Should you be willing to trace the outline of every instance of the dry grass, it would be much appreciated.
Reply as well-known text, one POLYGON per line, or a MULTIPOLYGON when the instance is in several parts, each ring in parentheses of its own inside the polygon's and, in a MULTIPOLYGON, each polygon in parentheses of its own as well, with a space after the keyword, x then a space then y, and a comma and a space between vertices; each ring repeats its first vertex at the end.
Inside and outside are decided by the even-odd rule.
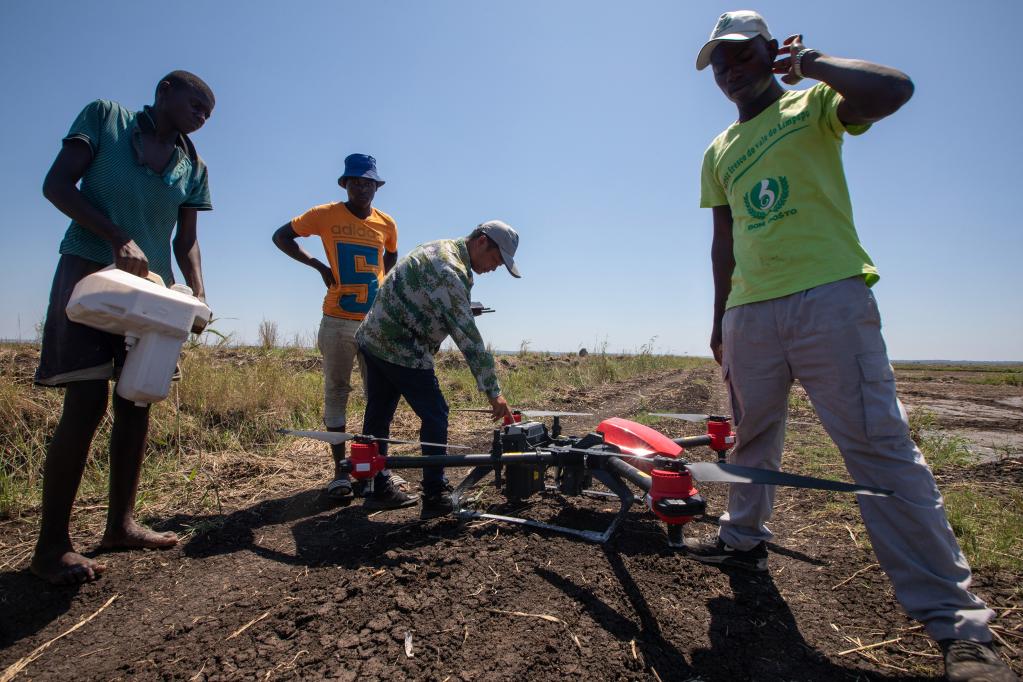
MULTIPOLYGON (((328 473, 327 446, 314 442, 300 442, 277 434, 279 428, 318 428, 321 424, 323 382, 318 353, 303 348, 238 348, 194 346, 187 349, 182 359, 183 380, 173 386, 170 398, 152 407, 147 458, 142 474, 137 512, 143 518, 168 512, 199 513, 218 509, 226 500, 254 499, 267 491, 267 486, 308 485, 328 473)), ((38 354, 34 346, 0 346, 0 518, 16 518, 38 507, 46 447, 61 412, 63 392, 31 386, 31 377, 38 354)), ((625 356, 594 353, 585 358, 526 353, 498 357, 498 372, 508 398, 515 406, 542 407, 548 399, 569 400, 566 389, 598 385, 657 369, 692 365, 697 360, 641 354, 625 356)), ((90 449, 90 457, 79 495, 79 506, 102 508, 106 498, 110 417, 104 419, 90 449)), ((437 357, 438 373, 444 392, 453 406, 486 405, 460 353, 444 352, 437 357)), ((484 433, 479 416, 452 415, 452 440, 462 440, 476 432, 484 433)), ((392 428, 395 435, 415 438, 419 425, 403 403, 392 428)), ((364 402, 356 371, 348 418, 353 427, 361 424, 364 402)))

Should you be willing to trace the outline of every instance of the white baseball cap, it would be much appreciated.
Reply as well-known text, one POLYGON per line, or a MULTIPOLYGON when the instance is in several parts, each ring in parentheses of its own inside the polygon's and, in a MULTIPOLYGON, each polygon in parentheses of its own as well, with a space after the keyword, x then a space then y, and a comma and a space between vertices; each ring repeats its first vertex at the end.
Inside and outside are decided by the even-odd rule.
POLYGON ((519 238, 517 232, 508 224, 499 220, 492 220, 480 224, 478 227, 482 229, 482 233, 497 245, 501 254, 503 262, 511 275, 517 278, 521 277, 513 258, 518 246, 519 238))
POLYGON ((710 64, 710 58, 713 51, 720 42, 727 41, 739 42, 749 40, 759 35, 769 41, 773 38, 763 17, 757 12, 750 10, 737 10, 723 13, 719 18, 707 42, 700 51, 696 63, 697 70, 702 70, 710 64))

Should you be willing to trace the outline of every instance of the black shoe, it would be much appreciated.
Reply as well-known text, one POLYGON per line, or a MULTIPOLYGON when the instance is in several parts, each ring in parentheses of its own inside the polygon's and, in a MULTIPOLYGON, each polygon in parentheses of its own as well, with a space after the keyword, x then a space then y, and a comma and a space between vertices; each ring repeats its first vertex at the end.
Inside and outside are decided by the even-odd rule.
POLYGON ((366 496, 366 480, 356 479, 352 484, 352 488, 354 496, 362 498, 366 496))
POLYGON ((368 510, 391 510, 404 508, 415 506, 419 500, 418 496, 408 494, 387 483, 370 494, 365 497, 363 507, 368 510))
POLYGON ((990 643, 983 643, 964 640, 947 639, 939 641, 944 657, 946 679, 952 682, 966 682, 976 680, 986 682, 1018 682, 1018 677, 994 652, 990 643))
POLYGON ((450 485, 446 484, 438 487, 434 487, 424 491, 420 519, 429 519, 447 515, 452 513, 453 507, 451 496, 453 489, 450 485))
POLYGON ((766 543, 762 541, 753 548, 745 551, 737 549, 725 543, 716 536, 711 536, 702 540, 696 539, 685 539, 685 550, 688 555, 695 560, 703 563, 734 567, 756 572, 766 572, 768 568, 768 561, 766 543))

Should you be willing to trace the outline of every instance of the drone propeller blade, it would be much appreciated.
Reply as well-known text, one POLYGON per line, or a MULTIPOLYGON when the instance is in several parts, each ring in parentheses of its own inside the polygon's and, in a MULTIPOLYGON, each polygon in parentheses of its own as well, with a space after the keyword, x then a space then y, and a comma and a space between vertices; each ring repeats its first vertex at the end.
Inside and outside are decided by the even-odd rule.
POLYGON ((383 438, 340 432, 279 429, 280 433, 319 440, 334 445, 340 444, 355 439, 400 444, 434 446, 455 449, 470 449, 469 446, 456 445, 383 438))
POLYGON ((816 478, 763 469, 741 466, 725 463, 703 462, 692 462, 685 466, 698 481, 709 482, 748 483, 776 485, 827 490, 875 496, 892 496, 894 491, 884 489, 816 478))
POLYGON ((294 436, 314 439, 336 445, 346 442, 355 438, 354 434, 342 432, 279 429, 280 433, 294 436))
POLYGON ((680 413, 649 413, 650 416, 668 418, 694 422, 702 422, 706 421, 712 417, 712 415, 706 414, 680 413))
POLYGON ((372 437, 365 437, 378 442, 383 442, 391 444, 408 445, 427 446, 442 447, 450 449, 461 449, 466 450, 471 448, 467 446, 449 444, 444 444, 428 442, 415 441, 396 439, 372 437))
POLYGON ((561 411, 535 410, 519 410, 519 413, 525 416, 532 417, 560 417, 577 416, 581 417, 586 416, 593 416, 592 413, 571 412, 561 411))
POLYGON ((484 413, 489 414, 493 411, 489 408, 454 408, 450 411, 456 412, 479 413, 484 413))

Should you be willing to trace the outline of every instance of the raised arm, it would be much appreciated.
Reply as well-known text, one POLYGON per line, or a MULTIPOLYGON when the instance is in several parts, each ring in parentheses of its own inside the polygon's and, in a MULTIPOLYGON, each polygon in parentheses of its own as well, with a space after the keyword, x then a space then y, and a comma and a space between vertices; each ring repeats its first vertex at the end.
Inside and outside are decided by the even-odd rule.
POLYGON ((139 246, 102 212, 88 201, 77 186, 92 161, 92 151, 87 143, 79 139, 70 139, 65 141, 44 180, 43 194, 53 205, 70 218, 110 243, 113 251, 115 266, 143 278, 148 274, 148 260, 139 246))
POLYGON ((710 341, 710 347, 716 361, 721 365, 722 359, 722 321, 731 287, 731 279, 735 265, 732 230, 732 214, 729 205, 713 206, 713 237, 711 251, 712 267, 715 292, 712 333, 710 341))
POLYGON ((293 259, 318 271, 325 286, 330 287, 335 285, 335 279, 330 266, 324 263, 307 252, 297 242, 298 235, 295 231, 290 221, 276 230, 272 237, 273 242, 280 250, 293 259))
POLYGON ((844 125, 870 124, 891 115, 910 99, 914 91, 914 85, 908 75, 896 69, 867 61, 835 57, 824 54, 814 49, 805 52, 799 62, 800 75, 795 72, 796 56, 805 49, 801 34, 788 37, 779 52, 779 59, 775 64, 774 72, 785 74, 782 80, 789 82, 798 81, 798 75, 825 82, 843 96, 843 100, 836 112, 844 125))

